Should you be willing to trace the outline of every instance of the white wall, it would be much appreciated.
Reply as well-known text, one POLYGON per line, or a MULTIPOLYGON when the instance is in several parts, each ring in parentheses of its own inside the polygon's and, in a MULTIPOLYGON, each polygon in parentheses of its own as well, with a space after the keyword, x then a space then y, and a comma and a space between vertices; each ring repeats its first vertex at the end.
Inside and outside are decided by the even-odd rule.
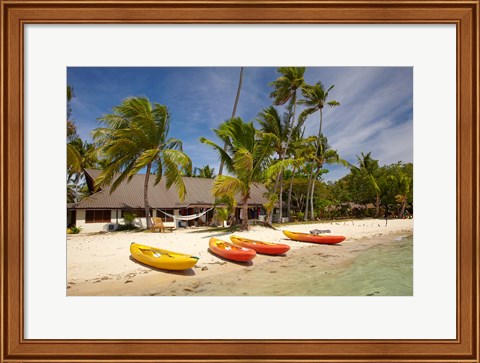
MULTIPOLYGON (((85 210, 80 209, 76 210, 76 226, 81 228, 81 233, 90 233, 104 231, 108 231, 108 224, 110 223, 101 222, 103 223, 87 223, 85 222, 86 214, 86 210, 85 210)), ((112 210, 112 217, 115 218, 114 210, 112 210)))
MULTIPOLYGON (((108 232, 108 225, 111 223, 116 224, 118 220, 118 224, 125 224, 124 219, 120 217, 121 215, 121 210, 111 209, 111 222, 109 223, 102 222, 102 223, 85 223, 86 214, 86 210, 82 209, 78 209, 76 212, 76 226, 81 228, 81 233, 91 233, 103 231, 108 232), (118 219, 117 216, 117 210, 118 212, 118 219)), ((133 223, 136 226, 140 228, 147 228, 147 223, 146 218, 136 218, 133 223)), ((164 222, 165 226, 172 226, 176 227, 175 222, 164 222)), ((158 216, 156 210, 153 210, 153 216, 161 217, 162 213, 158 212, 158 216)), ((175 210, 175 215, 178 215, 178 210, 175 210)))

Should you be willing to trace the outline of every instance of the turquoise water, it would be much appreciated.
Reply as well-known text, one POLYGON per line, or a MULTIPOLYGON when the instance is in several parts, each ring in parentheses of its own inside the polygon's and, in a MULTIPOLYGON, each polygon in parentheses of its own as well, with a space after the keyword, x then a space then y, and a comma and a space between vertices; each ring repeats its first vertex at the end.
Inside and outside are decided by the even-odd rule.
POLYGON ((390 241, 384 244, 370 248, 360 254, 348 268, 333 272, 329 277, 318 282, 315 288, 311 289, 312 295, 361 296, 413 296, 413 235, 399 240, 390 241))
POLYGON ((259 269, 258 273, 247 278, 240 278, 237 286, 242 286, 245 282, 250 288, 243 291, 243 295, 277 295, 300 296, 413 296, 413 237, 401 238, 394 236, 381 237, 382 243, 364 250, 348 263, 342 266, 336 266, 335 255, 335 249, 342 247, 324 246, 316 246, 307 251, 303 251, 289 257, 288 263, 283 263, 283 269, 259 269), (329 257, 332 261, 329 266, 328 262, 329 257), (255 279, 254 284, 248 283, 255 279))
POLYGON ((240 270, 203 278, 196 280, 192 286, 178 286, 174 290, 163 289, 153 295, 237 296, 413 296, 413 236, 386 235, 378 237, 374 240, 365 239, 354 241, 348 247, 340 245, 312 245, 300 250, 290 252, 283 256, 269 256, 261 263, 255 263, 240 270), (350 258, 342 260, 338 254, 343 248, 348 248, 347 254, 350 258), (371 243, 375 246, 368 247, 371 243))

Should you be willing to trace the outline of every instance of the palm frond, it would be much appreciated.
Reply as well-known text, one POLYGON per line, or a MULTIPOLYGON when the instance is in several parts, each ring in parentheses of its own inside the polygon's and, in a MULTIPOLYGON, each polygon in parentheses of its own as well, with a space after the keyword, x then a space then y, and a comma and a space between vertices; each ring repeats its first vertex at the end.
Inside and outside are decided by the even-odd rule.
POLYGON ((242 148, 237 150, 233 159, 235 174, 240 179, 244 181, 250 180, 252 175, 254 164, 254 160, 252 155, 249 150, 245 149, 246 148, 242 148))
POLYGON ((146 167, 148 164, 152 164, 158 157, 159 153, 160 153, 158 149, 150 149, 152 150, 147 150, 141 153, 141 154, 136 160, 133 166, 129 172, 130 176, 134 175, 139 172, 142 168, 146 167))
POLYGON ((68 169, 70 173, 78 173, 82 171, 81 160, 82 162, 82 157, 80 153, 77 148, 73 145, 69 143, 67 145, 67 169, 68 169))
POLYGON ((169 189, 173 185, 175 185, 177 189, 178 195, 181 201, 183 201, 186 195, 186 190, 184 182, 182 176, 181 169, 191 167, 191 161, 189 157, 181 151, 177 150, 170 149, 163 151, 164 170, 164 174, 166 179, 166 188, 169 189))
POLYGON ((230 172, 233 172, 234 168, 234 164, 232 159, 228 153, 220 146, 216 144, 212 141, 207 139, 204 137, 200 137, 199 141, 204 144, 208 145, 218 153, 220 159, 224 161, 225 165, 230 172))
POLYGON ((246 187, 244 183, 239 179, 231 176, 225 175, 218 175, 213 185, 212 191, 212 195, 216 197, 220 197, 224 195, 231 196, 235 195, 235 194, 244 192, 246 187))
POLYGON ((272 164, 267 168, 264 170, 263 175, 263 179, 268 179, 276 177, 277 175, 285 169, 295 164, 295 160, 293 159, 286 159, 282 160, 279 160, 272 164))

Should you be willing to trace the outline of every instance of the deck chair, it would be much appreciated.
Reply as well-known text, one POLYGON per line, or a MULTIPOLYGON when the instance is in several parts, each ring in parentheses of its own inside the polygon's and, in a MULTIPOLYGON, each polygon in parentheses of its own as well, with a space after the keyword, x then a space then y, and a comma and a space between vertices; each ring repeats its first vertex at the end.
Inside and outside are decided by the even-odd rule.
POLYGON ((153 220, 153 225, 151 229, 154 232, 160 232, 164 233, 166 231, 164 230, 169 230, 171 232, 173 231, 174 227, 170 226, 165 226, 163 223, 162 219, 157 217, 154 217, 153 220))

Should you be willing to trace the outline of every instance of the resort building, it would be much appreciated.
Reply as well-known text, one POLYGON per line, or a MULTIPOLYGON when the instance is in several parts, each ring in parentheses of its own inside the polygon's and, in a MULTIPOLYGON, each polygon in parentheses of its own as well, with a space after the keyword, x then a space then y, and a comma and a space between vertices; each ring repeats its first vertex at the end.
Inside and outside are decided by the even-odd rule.
MULTIPOLYGON (((133 213, 136 217, 133 224, 141 228, 147 227, 144 205, 144 174, 136 174, 129 182, 124 180, 112 194, 108 186, 94 192, 94 181, 100 174, 101 170, 89 169, 85 171, 86 184, 92 194, 77 203, 69 203, 67 207, 67 225, 81 227, 81 232, 95 232, 113 230, 120 224, 124 224, 124 217, 126 213, 133 213)), ((164 225, 177 228, 198 225, 203 225, 212 223, 214 212, 213 208, 215 200, 211 193, 214 179, 183 177, 187 193, 184 201, 180 201, 175 186, 167 190, 164 177, 159 184, 154 185, 155 175, 150 176, 148 190, 151 217, 161 217, 164 225), (207 213, 193 220, 181 220, 176 217, 200 214, 208 210, 207 213)), ((248 219, 263 219, 265 212, 263 206, 267 201, 265 194, 267 190, 262 184, 253 184, 248 202, 249 210, 248 219)), ((241 205, 238 205, 236 213, 237 220, 241 218, 241 205)))

